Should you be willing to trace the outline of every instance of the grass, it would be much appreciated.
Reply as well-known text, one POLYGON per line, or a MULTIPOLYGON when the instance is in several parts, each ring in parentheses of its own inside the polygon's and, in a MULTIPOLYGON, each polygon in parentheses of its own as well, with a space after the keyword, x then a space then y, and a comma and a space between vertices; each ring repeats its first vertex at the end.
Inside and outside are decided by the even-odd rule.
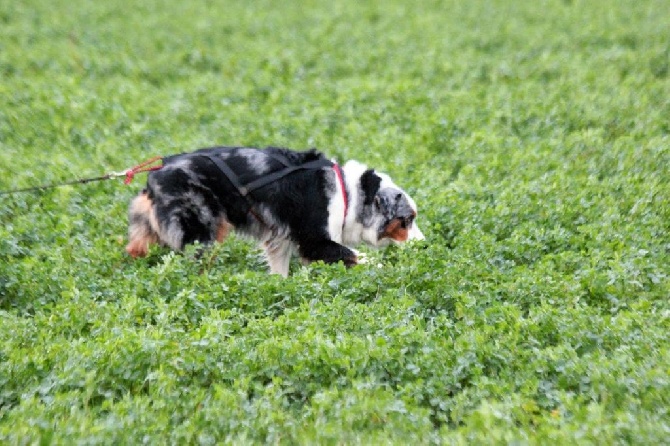
POLYGON ((500 1, 275 2, 151 0, 139 3, 30 0, 0 3, 0 191, 121 170, 148 158, 216 144, 315 146, 340 159, 356 158, 389 173, 415 196, 428 243, 369 253, 374 265, 345 270, 341 265, 294 266, 288 280, 268 275, 255 247, 236 238, 201 259, 157 249, 145 260, 131 261, 124 253, 127 204, 144 179, 129 187, 113 181, 0 197, 0 442, 12 444, 255 443, 662 444, 670 437, 670 236, 670 51, 669 4, 661 0, 504 2, 500 1))

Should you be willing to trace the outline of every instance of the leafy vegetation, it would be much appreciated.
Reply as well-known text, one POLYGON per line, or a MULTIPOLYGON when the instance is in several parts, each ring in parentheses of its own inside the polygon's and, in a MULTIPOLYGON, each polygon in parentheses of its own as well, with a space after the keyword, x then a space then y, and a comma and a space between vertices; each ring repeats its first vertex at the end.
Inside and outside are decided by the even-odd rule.
POLYGON ((180 256, 157 247, 146 260, 132 261, 124 254, 127 204, 144 178, 129 188, 113 181, 0 197, 0 442, 13 444, 132 443, 399 443, 660 444, 670 439, 670 278, 670 51, 669 4, 663 0, 501 2, 497 1, 276 2, 147 0, 140 3, 30 0, 0 4, 0 190, 98 175, 132 166, 147 158, 218 144, 316 146, 341 159, 356 158, 387 172, 416 197, 427 243, 369 253, 372 263, 347 270, 341 265, 294 266, 288 280, 269 275, 255 247, 237 238, 198 258, 192 249, 180 256))

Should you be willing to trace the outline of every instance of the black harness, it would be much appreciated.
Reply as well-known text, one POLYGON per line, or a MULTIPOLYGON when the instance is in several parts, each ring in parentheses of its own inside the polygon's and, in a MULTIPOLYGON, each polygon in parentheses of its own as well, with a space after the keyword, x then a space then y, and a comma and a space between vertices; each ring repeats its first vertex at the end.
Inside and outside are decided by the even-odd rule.
MULTIPOLYGON (((299 170, 320 169, 326 167, 333 167, 337 169, 338 175, 341 178, 342 173, 338 165, 324 158, 322 158, 297 165, 292 163, 287 158, 277 153, 264 153, 284 166, 283 169, 278 170, 242 185, 238 176, 224 161, 220 156, 204 153, 199 155, 206 158, 216 166, 244 199, 248 202, 248 211, 255 219, 265 226, 273 230, 276 228, 267 224, 259 214, 253 210, 254 204, 251 193, 256 190, 279 180, 299 170)), ((344 190, 345 202, 347 199, 346 190, 344 190)))
POLYGON ((272 172, 262 177, 242 185, 237 175, 223 160, 221 157, 210 154, 200 154, 205 157, 218 167, 219 169, 238 192, 241 196, 246 197, 255 190, 261 188, 278 180, 298 170, 317 169, 325 167, 331 167, 335 164, 324 158, 322 158, 298 165, 292 164, 282 155, 270 153, 265 153, 265 155, 270 157, 281 163, 285 168, 272 172))

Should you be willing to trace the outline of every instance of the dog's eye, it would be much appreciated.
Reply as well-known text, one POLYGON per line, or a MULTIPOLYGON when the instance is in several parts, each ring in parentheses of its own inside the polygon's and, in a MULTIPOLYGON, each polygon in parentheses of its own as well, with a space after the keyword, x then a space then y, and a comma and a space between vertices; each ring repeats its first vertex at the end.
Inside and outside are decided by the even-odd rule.
POLYGON ((400 219, 401 224, 400 225, 402 229, 406 229, 412 225, 414 218, 414 216, 407 216, 409 217, 404 217, 400 219))

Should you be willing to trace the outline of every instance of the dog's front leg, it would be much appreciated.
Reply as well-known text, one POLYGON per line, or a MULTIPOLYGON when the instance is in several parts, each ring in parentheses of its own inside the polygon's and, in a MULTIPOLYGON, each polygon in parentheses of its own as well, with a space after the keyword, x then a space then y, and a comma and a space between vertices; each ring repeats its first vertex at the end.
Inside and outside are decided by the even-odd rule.
POLYGON ((358 262, 356 253, 350 249, 331 240, 309 240, 301 242, 299 249, 300 255, 305 262, 312 262, 321 260, 327 263, 335 263, 342 261, 348 267, 355 266, 358 262))

